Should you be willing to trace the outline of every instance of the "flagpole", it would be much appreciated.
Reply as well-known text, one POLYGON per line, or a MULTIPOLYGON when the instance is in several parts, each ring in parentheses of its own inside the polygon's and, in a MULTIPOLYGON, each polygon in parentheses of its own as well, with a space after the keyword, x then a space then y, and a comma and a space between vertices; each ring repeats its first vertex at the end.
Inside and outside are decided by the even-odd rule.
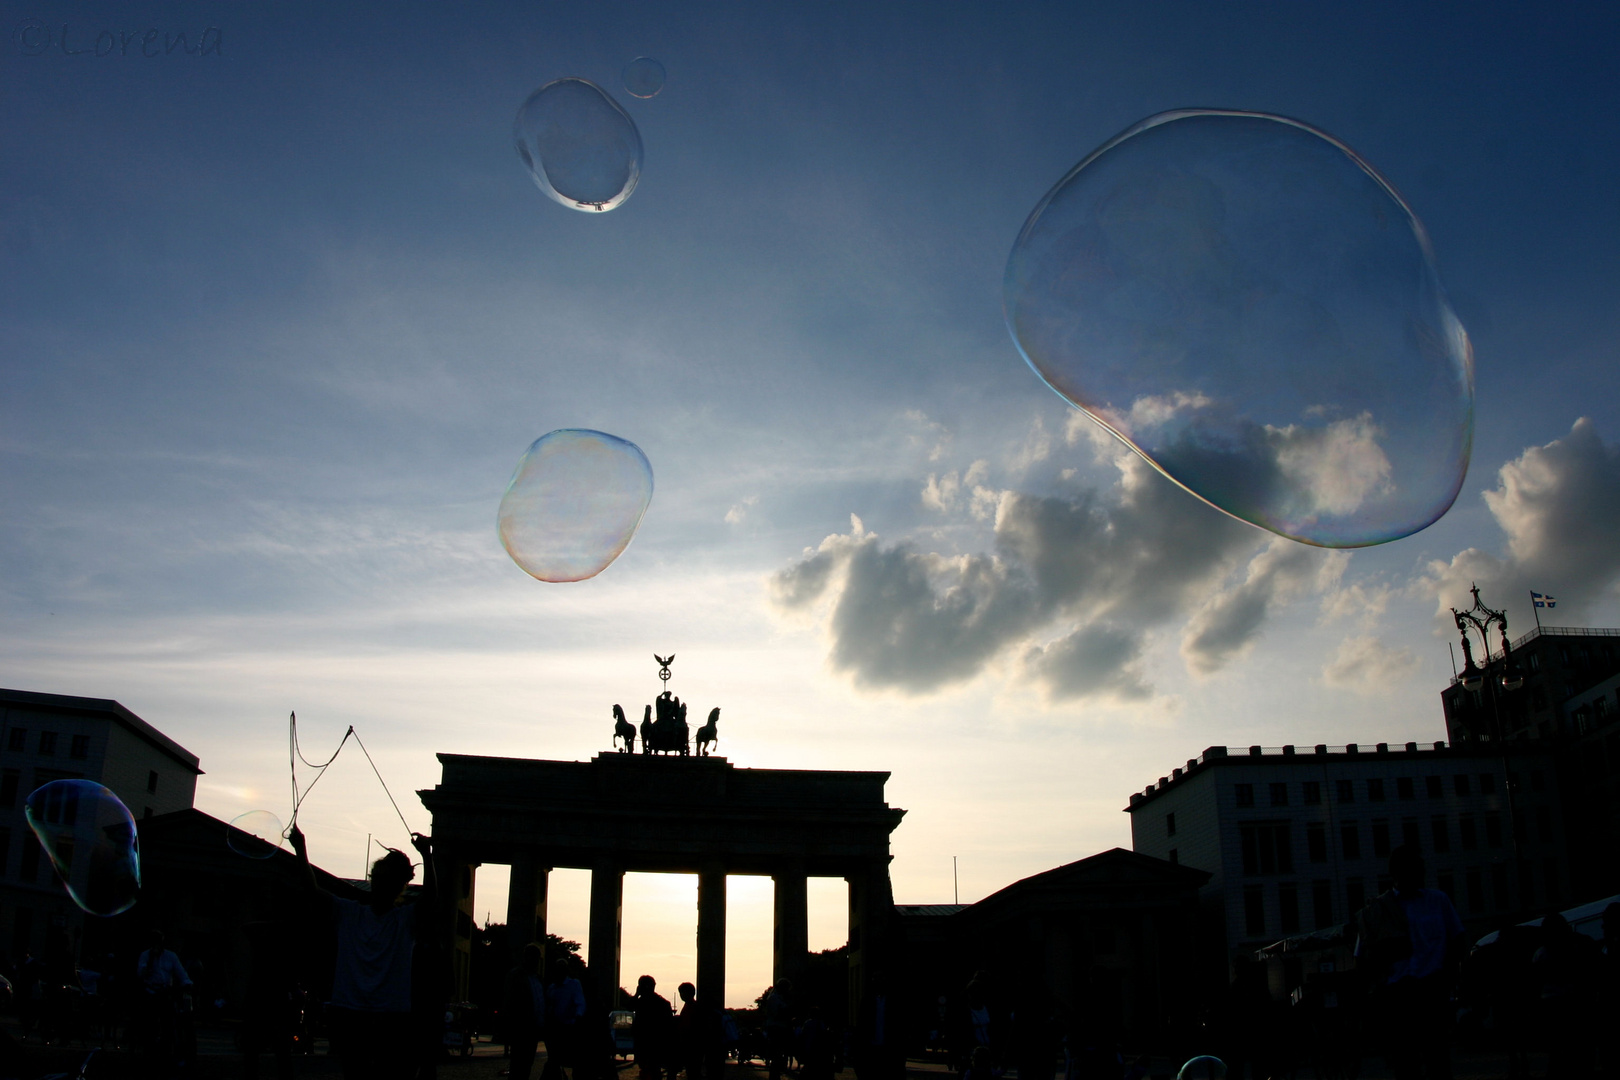
POLYGON ((1531 590, 1532 606, 1532 610, 1539 633, 1541 627, 1539 620, 1539 606, 1536 601, 1536 594, 1531 590))

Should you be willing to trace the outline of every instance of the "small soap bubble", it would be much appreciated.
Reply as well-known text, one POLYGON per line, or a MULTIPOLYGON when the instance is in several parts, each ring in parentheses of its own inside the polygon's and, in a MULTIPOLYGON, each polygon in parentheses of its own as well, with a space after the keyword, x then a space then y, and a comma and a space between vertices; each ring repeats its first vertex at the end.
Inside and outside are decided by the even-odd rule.
POLYGON ((283 847, 285 839, 282 821, 269 811, 257 810, 240 815, 230 822, 227 829, 227 844, 233 852, 251 859, 261 860, 270 858, 283 847))
POLYGON ((25 803, 25 818, 74 902, 88 914, 109 917, 124 912, 136 904, 140 887, 140 867, 136 821, 112 790, 88 780, 70 779, 49 782, 31 793, 25 803))
POLYGON ((1336 139, 1296 120, 1249 112, 1184 109, 1147 118, 1084 158, 1036 206, 1012 249, 1004 280, 1005 319, 1021 353, 1043 380, 1185 489, 1232 516, 1306 543, 1338 548, 1384 543, 1421 530, 1449 510, 1467 473, 1473 426, 1472 354, 1467 335, 1447 302, 1424 227, 1394 189, 1366 162, 1336 139))
POLYGON ((613 562, 632 540, 653 494, 653 473, 647 458, 636 444, 603 432, 584 429, 560 429, 535 440, 519 461, 499 508, 498 525, 501 542, 516 564, 536 579, 549 582, 577 581, 593 577, 613 562))
POLYGON ((1225 1080, 1228 1070, 1223 1061, 1217 1057, 1204 1055, 1192 1058, 1185 1063, 1178 1072, 1175 1080, 1225 1080))
POLYGON ((637 98, 648 99, 657 95, 664 87, 667 72, 661 63, 649 57, 642 56, 633 60, 625 66, 622 72, 622 78, 626 91, 637 98))
POLYGON ((582 211, 607 211, 623 203, 637 187, 643 159, 642 141, 635 124, 619 104, 596 84, 582 78, 565 77, 546 84, 529 96, 519 108, 513 129, 516 149, 539 188, 562 205, 582 211))

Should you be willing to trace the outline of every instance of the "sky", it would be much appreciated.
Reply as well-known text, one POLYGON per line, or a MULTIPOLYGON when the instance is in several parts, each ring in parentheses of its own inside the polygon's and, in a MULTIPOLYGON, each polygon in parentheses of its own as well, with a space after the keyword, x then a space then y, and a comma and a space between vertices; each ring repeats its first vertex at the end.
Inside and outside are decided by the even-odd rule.
MULTIPOLYGON (((972 902, 1024 876, 1130 842, 1127 797, 1209 746, 1441 740, 1449 616, 1475 582, 1518 634, 1533 626, 1529 589, 1559 597, 1549 625, 1620 626, 1620 304, 1618 17, 1600 6, 1196 4, 577 4, 5 4, 0 89, 0 686, 117 699, 201 757, 197 805, 211 815, 289 811, 287 713, 313 758, 355 726, 414 830, 429 824, 413 793, 437 782, 436 751, 583 760, 610 748, 612 704, 634 715, 659 689, 652 653, 678 654, 671 687, 701 715, 722 706, 719 751, 738 766, 887 770, 898 903, 972 902), (1007 334, 1000 285, 1013 240, 1041 196, 1090 151, 1145 116, 1183 106, 1260 110, 1303 119, 1353 147, 1399 190, 1428 229, 1442 278, 1476 351, 1472 466, 1448 515, 1407 539, 1351 552, 1305 547, 1224 516, 1164 479, 1036 379, 1007 334), (559 427, 600 428, 640 445, 657 488, 631 547, 594 580, 544 585, 514 566, 495 535, 496 507, 519 456, 536 437, 559 427), (529 92, 564 74, 595 80, 626 108, 646 145, 640 186, 612 212, 581 214, 546 199, 513 153, 511 120, 529 92), (664 63, 667 87, 650 101, 624 94, 618 72, 641 54, 664 63)), ((299 814, 317 863, 358 875, 369 834, 401 846, 405 831, 364 759, 347 750, 299 814)), ((634 874, 627 885, 625 971, 672 983, 693 976, 694 882, 634 874)), ((770 883, 732 879, 729 1003, 749 1002, 769 981, 770 883)), ((583 875, 554 874, 552 930, 585 940, 583 875)), ((813 884, 812 947, 843 942, 842 883, 813 884)), ((478 874, 480 917, 504 918, 504 867, 478 874)))

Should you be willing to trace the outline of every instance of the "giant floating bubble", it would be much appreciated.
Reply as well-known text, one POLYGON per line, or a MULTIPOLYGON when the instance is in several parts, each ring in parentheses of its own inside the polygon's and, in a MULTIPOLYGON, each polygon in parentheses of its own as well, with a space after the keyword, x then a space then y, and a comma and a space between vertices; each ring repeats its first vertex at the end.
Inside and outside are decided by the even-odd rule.
POLYGON ((636 125, 618 103, 597 85, 583 78, 567 77, 552 81, 531 94, 518 109, 513 131, 517 150, 539 188, 562 205, 581 211, 602 211, 614 209, 630 196, 639 179, 644 150, 636 125))
POLYGON ((133 816, 110 789, 88 780, 70 779, 51 781, 32 792, 25 803, 25 818, 75 903, 88 914, 113 917, 135 905, 140 887, 140 866, 136 825, 133 816))
POLYGON ((588 429, 560 429, 535 440, 520 460, 499 507, 498 526, 502 543, 515 562, 531 576, 547 582, 579 581, 595 576, 616 559, 632 539, 654 492, 652 469, 644 453, 635 444, 612 435, 588 429))
POLYGON ((649 99, 655 96, 663 89, 666 78, 665 69, 661 63, 649 57, 642 56, 635 59, 626 65, 622 72, 622 78, 626 91, 637 98, 649 99))
POLYGON ((1451 507, 1467 471, 1473 427, 1472 353, 1466 333, 1447 302, 1424 227, 1391 186, 1348 147, 1308 125, 1282 117, 1237 111, 1183 110, 1150 116, 1081 160, 1035 207, 1011 251, 1004 278, 1004 313, 1018 348, 1043 380, 1192 494, 1236 517, 1305 543, 1344 548, 1382 543, 1422 530, 1451 507))
POLYGON ((268 859, 281 849, 285 840, 282 821, 269 811, 257 810, 243 814, 233 819, 227 827, 227 845, 234 852, 245 857, 258 860, 268 859))
POLYGON ((1205 1055, 1195 1057, 1185 1062, 1177 1074, 1176 1080, 1226 1080, 1228 1069, 1224 1062, 1217 1057, 1205 1055))

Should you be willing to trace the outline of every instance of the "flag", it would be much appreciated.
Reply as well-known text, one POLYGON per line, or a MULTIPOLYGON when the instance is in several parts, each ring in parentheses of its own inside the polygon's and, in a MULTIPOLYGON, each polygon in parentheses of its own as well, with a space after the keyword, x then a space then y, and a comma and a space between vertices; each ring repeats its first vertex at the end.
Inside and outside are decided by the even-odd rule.
POLYGON ((1551 609, 1556 607, 1556 600, 1554 596, 1537 593, 1533 591, 1531 593, 1534 607, 1551 609))

